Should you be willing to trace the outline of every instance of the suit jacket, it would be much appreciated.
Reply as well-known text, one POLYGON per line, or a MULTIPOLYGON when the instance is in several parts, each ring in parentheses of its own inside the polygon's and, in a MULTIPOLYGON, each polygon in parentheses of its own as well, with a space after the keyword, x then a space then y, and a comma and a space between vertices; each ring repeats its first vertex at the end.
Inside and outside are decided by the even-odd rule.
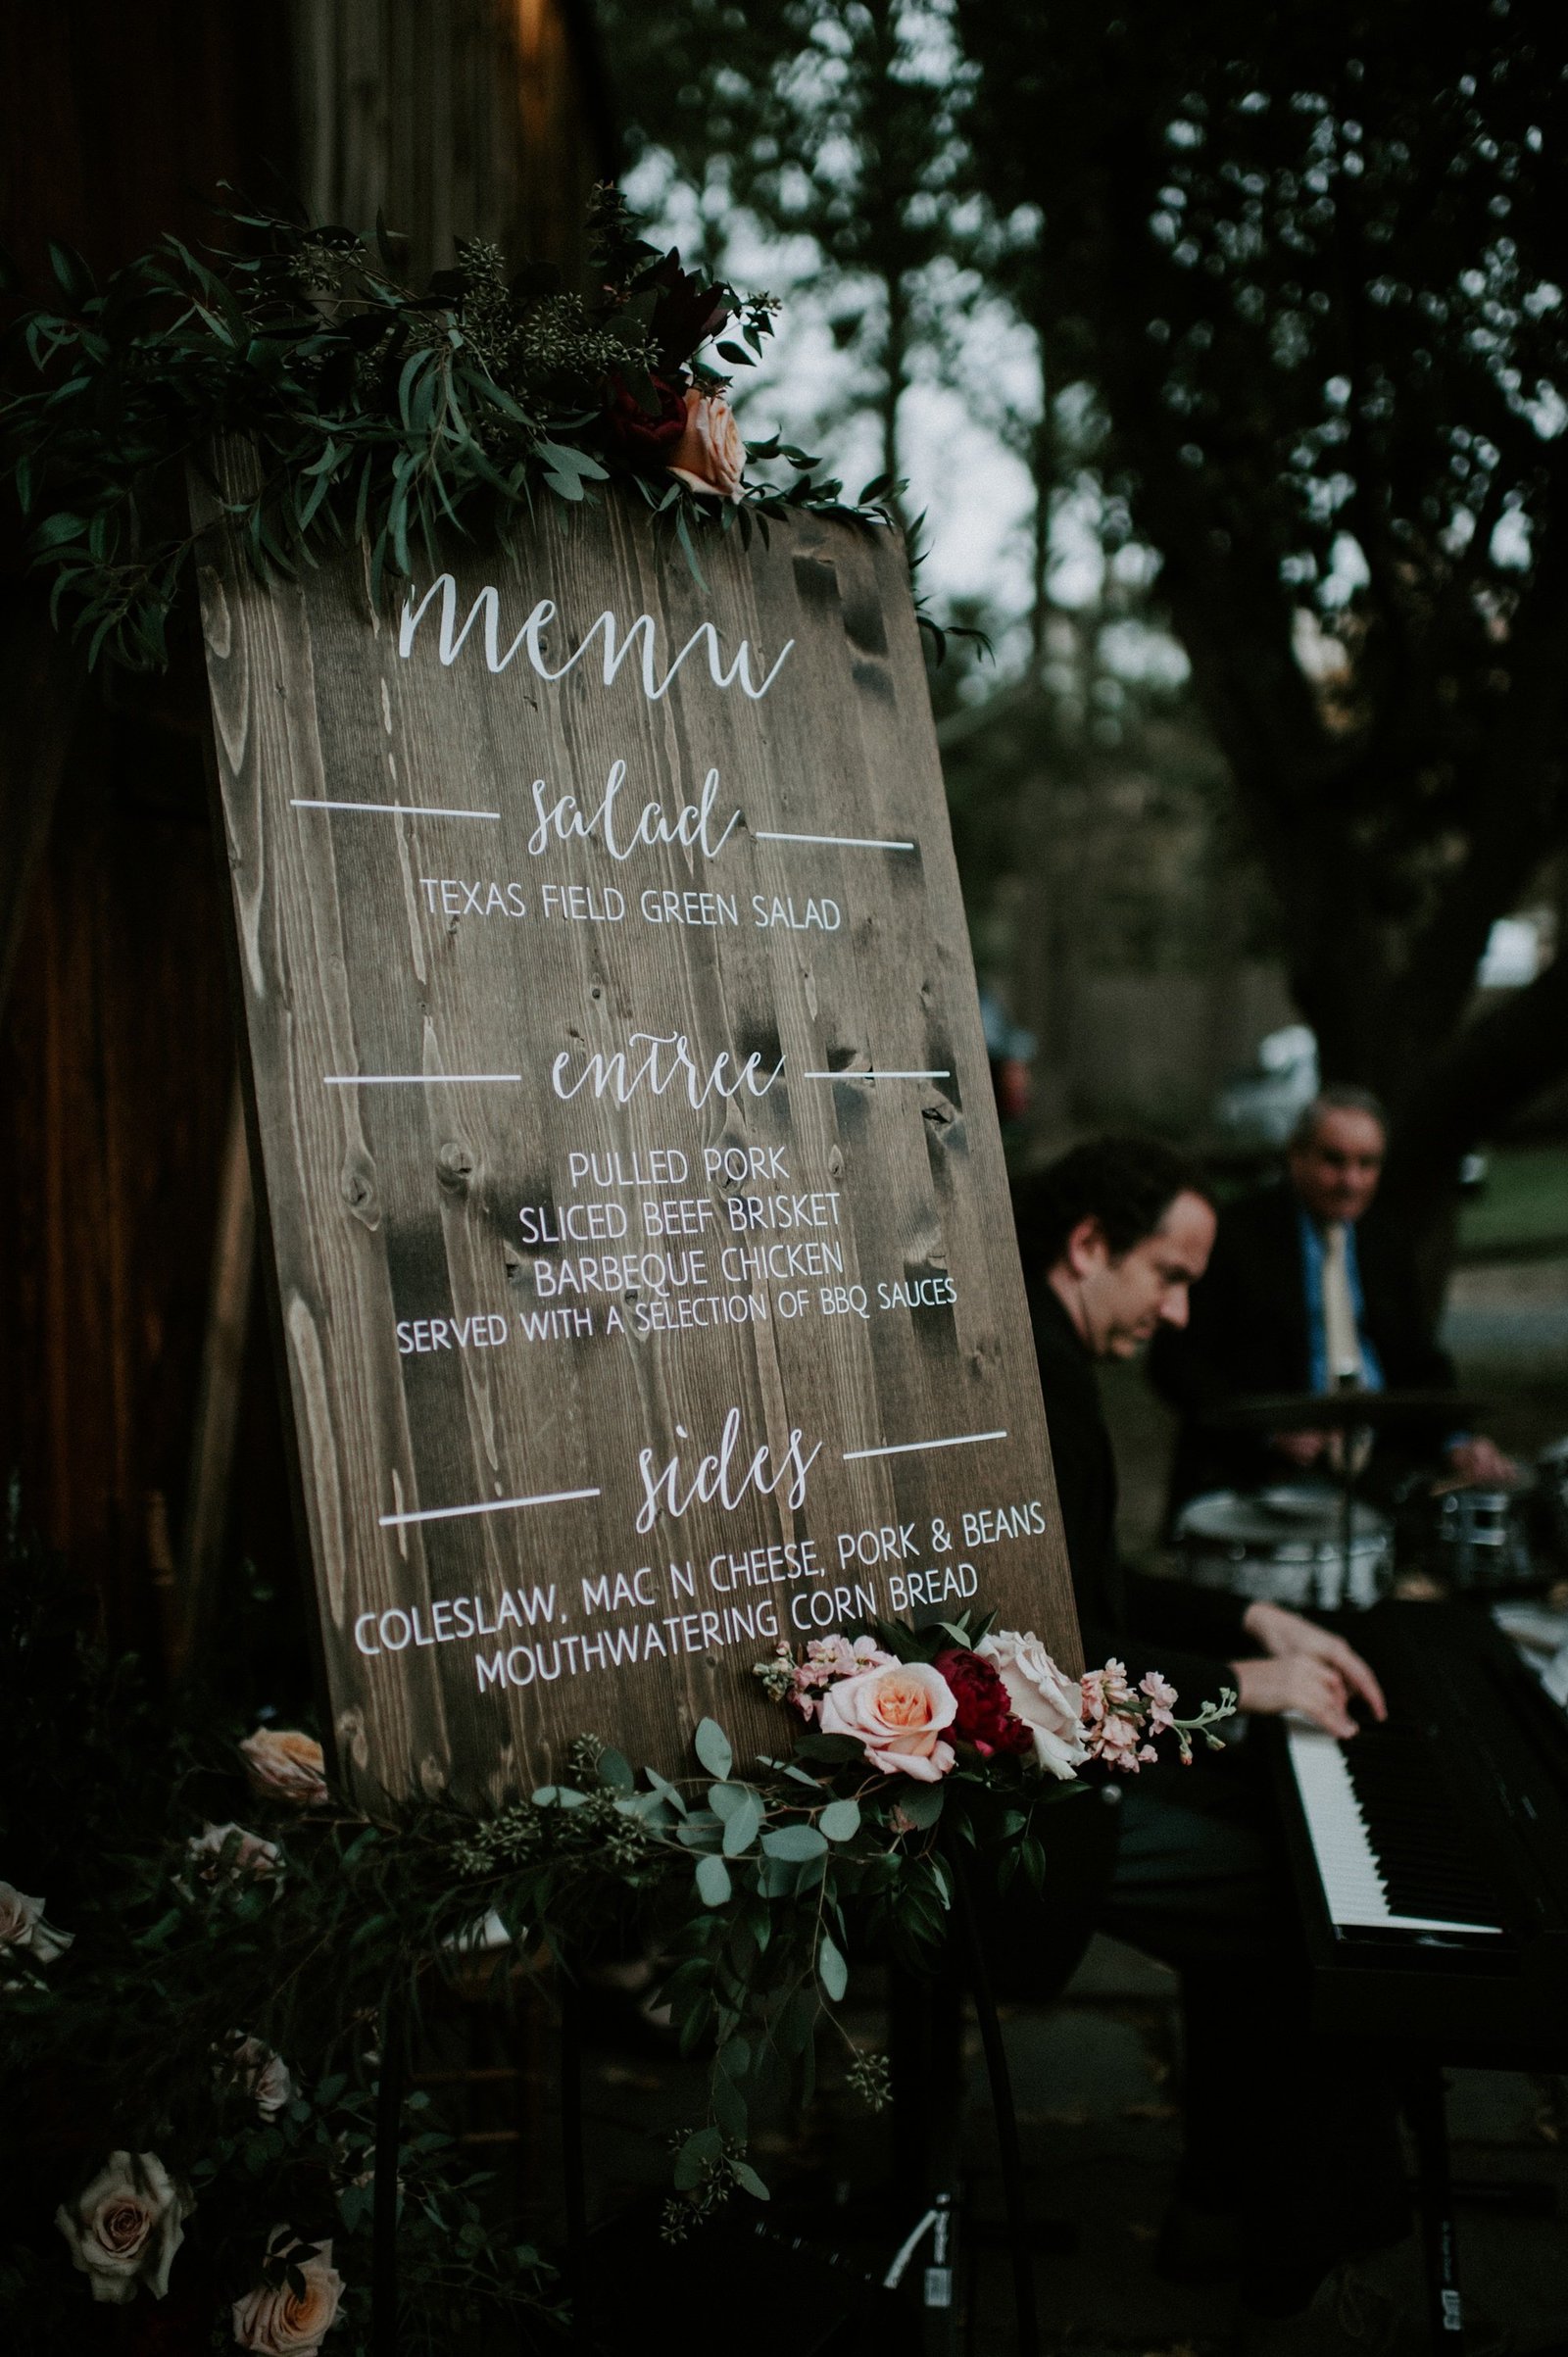
MULTIPOLYGON (((1302 1269, 1298 1199, 1289 1184, 1277 1183, 1223 1208, 1208 1272, 1193 1290, 1187 1328, 1162 1328, 1150 1351, 1150 1373, 1155 1388, 1181 1418, 1170 1483, 1172 1508, 1207 1489, 1254 1486, 1289 1478, 1291 1469, 1262 1437, 1206 1431, 1203 1420, 1217 1409, 1249 1396, 1306 1391, 1311 1385, 1309 1325, 1302 1269)), ((1375 1206, 1354 1230, 1363 1302, 1362 1328, 1377 1351, 1387 1387, 1453 1388, 1453 1365, 1431 1338, 1412 1254, 1396 1224, 1379 1217, 1375 1206)), ((1387 1463, 1393 1452, 1380 1444, 1379 1460, 1387 1463)), ((1436 1446, 1443 1434, 1434 1428, 1429 1444, 1436 1446)))
POLYGON ((1183 1717, 1236 1683, 1228 1661, 1256 1649, 1241 1630, 1248 1599, 1131 1572, 1120 1561, 1115 1535, 1117 1481, 1111 1438, 1104 1419, 1094 1362, 1045 1273, 1031 1270, 1026 1283, 1067 1550, 1087 1664, 1096 1668, 1112 1656, 1124 1659, 1134 1684, 1151 1668, 1162 1672, 1178 1690, 1183 1717))

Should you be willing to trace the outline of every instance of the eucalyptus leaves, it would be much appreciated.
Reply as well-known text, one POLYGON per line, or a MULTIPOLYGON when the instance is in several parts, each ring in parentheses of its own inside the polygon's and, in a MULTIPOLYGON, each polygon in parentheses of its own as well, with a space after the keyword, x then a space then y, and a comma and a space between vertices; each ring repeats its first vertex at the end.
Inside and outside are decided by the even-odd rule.
MULTIPOLYGON (((788 488, 744 482, 745 451, 721 398, 730 370, 760 356, 777 306, 691 274, 643 240, 617 192, 597 190, 592 213, 594 291, 584 297, 540 263, 510 273, 500 250, 483 239, 460 240, 457 263, 416 293, 399 278, 393 240, 243 209, 220 215, 236 245, 205 262, 172 236, 99 287, 78 255, 53 247, 54 292, 13 329, 0 440, 30 533, 30 552, 88 652, 142 670, 168 663, 170 619, 191 558, 185 476, 217 435, 249 435, 260 458, 260 488, 233 512, 251 562, 264 576, 289 572, 355 537, 368 542, 372 582, 409 574, 444 531, 500 533, 544 506, 574 504, 614 480, 632 487, 675 537, 698 577, 698 532, 752 528, 792 508, 842 509, 844 491, 807 455, 772 442, 751 446, 752 461, 782 460, 794 472, 788 488)), ((873 519, 886 482, 874 482, 853 512, 873 519)))

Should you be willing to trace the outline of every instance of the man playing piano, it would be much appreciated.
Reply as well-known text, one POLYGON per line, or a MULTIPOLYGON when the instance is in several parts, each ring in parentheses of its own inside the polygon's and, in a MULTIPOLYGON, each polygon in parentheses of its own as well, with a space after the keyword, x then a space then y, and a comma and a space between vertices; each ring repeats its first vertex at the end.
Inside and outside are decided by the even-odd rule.
MULTIPOLYGON (((1309 2032, 1304 1970, 1271 1799, 1243 1743, 1129 1787, 1124 1791, 1117 1866, 1103 1927, 1176 1968, 1182 1977, 1186 2053, 1183 2178, 1160 2243, 1163 2265, 1190 2280, 1241 2279, 1241 2348, 1251 2353, 1347 2349, 1337 2320, 1344 2262, 1402 2235, 1409 2222, 1392 2104, 1379 2081, 1309 2032)), ((1174 1682, 1187 1708, 1235 1689, 1243 1714, 1294 1713, 1345 1739, 1356 1734, 1356 1711, 1381 1720, 1385 1702, 1372 1672, 1345 1641, 1290 1611, 1127 1571, 1116 1552, 1116 1464, 1097 1387, 1096 1360, 1129 1357, 1159 1333, 1181 1331, 1214 1242, 1215 1214, 1201 1180, 1179 1156, 1151 1140, 1092 1141, 1017 1186, 1015 1209, 1066 1542, 1087 1659, 1123 1658, 1134 1681, 1155 1669, 1174 1682)))
MULTIPOLYGON (((1326 1432, 1309 1430, 1258 1436, 1213 1429, 1210 1417, 1250 1396, 1335 1391, 1348 1382, 1364 1389, 1453 1389, 1452 1363, 1431 1338, 1412 1255, 1402 1231, 1374 1210, 1386 1151, 1386 1119, 1375 1098, 1360 1089, 1335 1086, 1320 1093, 1301 1114, 1291 1142, 1285 1179, 1224 1208, 1205 1283, 1184 1327, 1163 1327, 1150 1353, 1150 1373, 1155 1387, 1181 1418, 1170 1482, 1172 1510, 1196 1495, 1220 1488, 1251 1489, 1334 1470, 1341 1442, 1326 1432)), ((1423 1463, 1464 1483, 1496 1488, 1511 1480, 1515 1469, 1489 1439, 1456 1434, 1440 1421, 1396 1449, 1380 1443, 1378 1467, 1384 1484, 1423 1463)))

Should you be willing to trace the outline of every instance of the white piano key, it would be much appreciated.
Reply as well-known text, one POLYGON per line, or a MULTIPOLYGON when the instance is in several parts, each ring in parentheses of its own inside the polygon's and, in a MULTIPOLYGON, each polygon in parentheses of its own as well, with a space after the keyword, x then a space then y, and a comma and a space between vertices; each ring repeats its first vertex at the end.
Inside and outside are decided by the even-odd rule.
POLYGON ((1339 1740, 1311 1725, 1293 1723, 1288 1727, 1288 1748, 1332 1923, 1346 1929, 1381 1928, 1415 1933, 1464 1933, 1502 1936, 1498 1925, 1401 1914, 1393 1909, 1339 1740))

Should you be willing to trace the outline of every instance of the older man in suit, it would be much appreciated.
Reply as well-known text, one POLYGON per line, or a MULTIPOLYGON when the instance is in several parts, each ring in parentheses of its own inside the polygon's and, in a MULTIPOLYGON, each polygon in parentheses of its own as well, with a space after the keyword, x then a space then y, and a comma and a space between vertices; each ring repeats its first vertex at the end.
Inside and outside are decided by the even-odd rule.
MULTIPOLYGON (((1432 1337, 1404 1232, 1374 1208, 1388 1145, 1386 1117, 1376 1099, 1358 1088, 1326 1088, 1304 1111, 1291 1142, 1285 1180, 1224 1207, 1209 1267, 1186 1329, 1163 1328, 1150 1355, 1153 1385, 1181 1416, 1170 1486, 1173 1509, 1200 1492, 1221 1488, 1257 1488, 1306 1472, 1333 1470, 1340 1442, 1328 1432, 1306 1430, 1255 1436, 1226 1433, 1209 1422, 1216 1412, 1251 1395, 1336 1391, 1347 1382, 1369 1388, 1453 1390, 1453 1365, 1432 1337)), ((1515 1470, 1492 1440, 1459 1432, 1440 1413, 1429 1428, 1379 1453, 1385 1473, 1428 1463, 1466 1483, 1500 1487, 1515 1470)))

